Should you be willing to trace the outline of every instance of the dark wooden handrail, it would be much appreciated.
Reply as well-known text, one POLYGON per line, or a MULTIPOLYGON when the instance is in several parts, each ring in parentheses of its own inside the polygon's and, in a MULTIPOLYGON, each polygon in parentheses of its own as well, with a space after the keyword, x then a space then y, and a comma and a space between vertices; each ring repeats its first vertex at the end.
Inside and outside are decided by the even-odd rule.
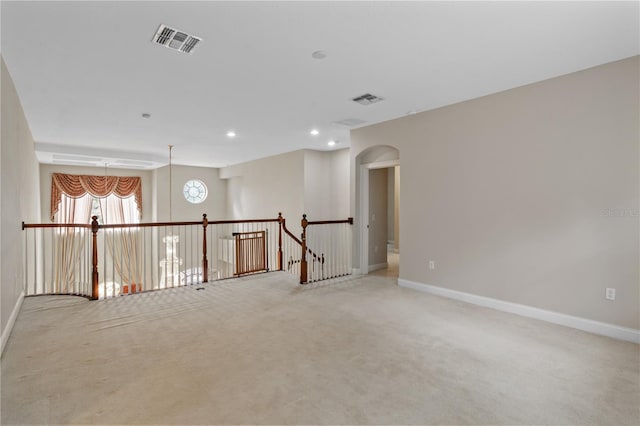
MULTIPOLYGON (((283 229, 287 235, 289 235, 298 245, 302 245, 302 241, 299 239, 292 233, 286 228, 286 221, 284 218, 282 222, 283 229)), ((320 260, 321 258, 310 249, 307 249, 308 253, 314 257, 316 259, 320 260)), ((346 223, 349 221, 347 220, 343 221, 330 221, 330 223, 346 223)), ((311 222, 308 223, 311 224, 311 222)))
POLYGON ((134 228, 161 227, 176 226, 185 226, 202 225, 202 221, 195 222, 166 222, 144 223, 120 224, 103 224, 99 225, 99 229, 111 229, 134 228))
POLYGON ((340 224, 347 223, 353 225, 353 219, 351 216, 350 218, 343 220, 339 220, 319 221, 308 221, 307 225, 316 225, 335 224, 340 224))
MULTIPOLYGON (((185 221, 183 222, 154 222, 123 224, 98 224, 99 229, 135 228, 142 227, 182 226, 197 225, 202 225, 203 221, 185 221)), ((22 230, 30 228, 82 228, 91 229, 93 224, 67 223, 28 223, 22 222, 22 230)), ((227 224, 248 223, 279 222, 278 218, 274 219, 259 219, 237 220, 228 220, 208 221, 209 225, 227 224)), ((307 225, 340 224, 345 223, 353 224, 353 218, 343 220, 315 221, 308 221, 307 225)), ((302 241, 294 235, 291 231, 286 228, 286 220, 283 219, 282 223, 284 231, 300 245, 302 241)))
POLYGON ((22 221, 22 230, 34 228, 82 228, 91 229, 93 225, 89 224, 74 224, 70 223, 58 224, 28 224, 22 221))
POLYGON ((281 224, 282 224, 282 227, 286 234, 288 235, 296 242, 300 245, 302 245, 302 243, 300 239, 299 239, 292 233, 286 228, 286 221, 283 217, 281 224))
MULTIPOLYGON (((98 224, 99 229, 133 228, 144 227, 182 226, 195 225, 202 225, 202 220, 200 221, 174 222, 155 222, 143 223, 121 224, 98 224)), ((63 223, 59 224, 53 223, 32 223, 30 224, 22 222, 22 230, 29 228, 84 228, 91 229, 93 224, 83 224, 63 223)), ((251 219, 249 220, 230 220, 208 221, 208 225, 227 224, 250 223, 275 222, 278 222, 278 219, 251 219)))

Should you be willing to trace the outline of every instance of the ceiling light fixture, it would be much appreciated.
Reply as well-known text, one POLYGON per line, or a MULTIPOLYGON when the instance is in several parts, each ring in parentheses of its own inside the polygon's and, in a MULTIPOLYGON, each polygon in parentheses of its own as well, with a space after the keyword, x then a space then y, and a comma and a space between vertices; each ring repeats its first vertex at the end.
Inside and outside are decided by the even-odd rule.
POLYGON ((228 131, 226 134, 227 137, 232 138, 236 136, 236 133, 233 131, 228 131))
POLYGON ((336 141, 332 140, 331 139, 328 143, 328 146, 334 146, 338 143, 336 141))
POLYGON ((147 119, 151 117, 151 114, 147 113, 142 113, 142 118, 143 118, 147 119))
POLYGON ((320 133, 319 132, 317 129, 312 129, 310 132, 311 135, 316 136, 320 133))

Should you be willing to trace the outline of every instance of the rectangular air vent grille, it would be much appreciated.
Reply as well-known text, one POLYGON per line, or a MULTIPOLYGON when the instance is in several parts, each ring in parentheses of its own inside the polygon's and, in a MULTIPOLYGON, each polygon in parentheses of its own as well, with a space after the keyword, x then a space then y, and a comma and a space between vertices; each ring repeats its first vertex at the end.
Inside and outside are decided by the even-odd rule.
POLYGON ((202 39, 197 37, 167 26, 168 25, 161 24, 153 38, 153 42, 164 46, 171 49, 186 53, 192 53, 192 52, 202 39))
POLYGON ((150 167, 154 165, 154 163, 152 162, 140 160, 135 160, 119 159, 114 161, 114 164, 133 166, 150 167))
POLYGON ((379 102, 383 100, 383 98, 367 93, 352 99, 353 101, 358 103, 362 105, 368 105, 379 102))
POLYGON ((68 161, 76 161, 96 163, 103 161, 103 157, 96 157, 81 155, 54 154, 52 156, 53 160, 68 161))
POLYGON ((183 50, 186 53, 190 53, 200 41, 199 39, 192 37, 189 39, 184 43, 183 50))

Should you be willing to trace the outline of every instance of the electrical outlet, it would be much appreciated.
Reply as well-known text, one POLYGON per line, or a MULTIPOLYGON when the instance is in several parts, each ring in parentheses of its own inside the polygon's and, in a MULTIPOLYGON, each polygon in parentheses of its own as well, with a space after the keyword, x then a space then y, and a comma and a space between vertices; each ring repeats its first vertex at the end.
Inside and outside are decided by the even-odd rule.
POLYGON ((614 288, 606 288, 605 294, 605 298, 609 300, 615 300, 616 298, 616 289, 614 288))
POLYGON ((435 270, 435 261, 431 260, 430 262, 429 260, 429 269, 431 270, 435 270))

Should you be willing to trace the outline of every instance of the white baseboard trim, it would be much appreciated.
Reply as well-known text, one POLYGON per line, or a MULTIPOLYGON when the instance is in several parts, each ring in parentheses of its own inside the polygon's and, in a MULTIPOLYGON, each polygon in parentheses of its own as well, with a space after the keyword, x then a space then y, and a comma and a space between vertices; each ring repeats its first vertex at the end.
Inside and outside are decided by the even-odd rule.
POLYGON ((518 315, 548 322, 618 339, 640 344, 640 330, 615 325, 546 310, 491 298, 472 294, 402 279, 398 279, 399 286, 433 294, 518 315))
POLYGON ((6 325, 4 330, 2 330, 1 339, 0 355, 2 354, 8 341, 10 335, 16 320, 24 299, 24 291, 22 291, 17 301, 6 325))
POLYGON ((361 275, 362 273, 360 268, 352 268, 352 275, 361 275))
POLYGON ((387 269, 388 267, 388 263, 386 262, 377 264, 371 265, 369 265, 368 270, 370 272, 372 272, 383 269, 387 269))

